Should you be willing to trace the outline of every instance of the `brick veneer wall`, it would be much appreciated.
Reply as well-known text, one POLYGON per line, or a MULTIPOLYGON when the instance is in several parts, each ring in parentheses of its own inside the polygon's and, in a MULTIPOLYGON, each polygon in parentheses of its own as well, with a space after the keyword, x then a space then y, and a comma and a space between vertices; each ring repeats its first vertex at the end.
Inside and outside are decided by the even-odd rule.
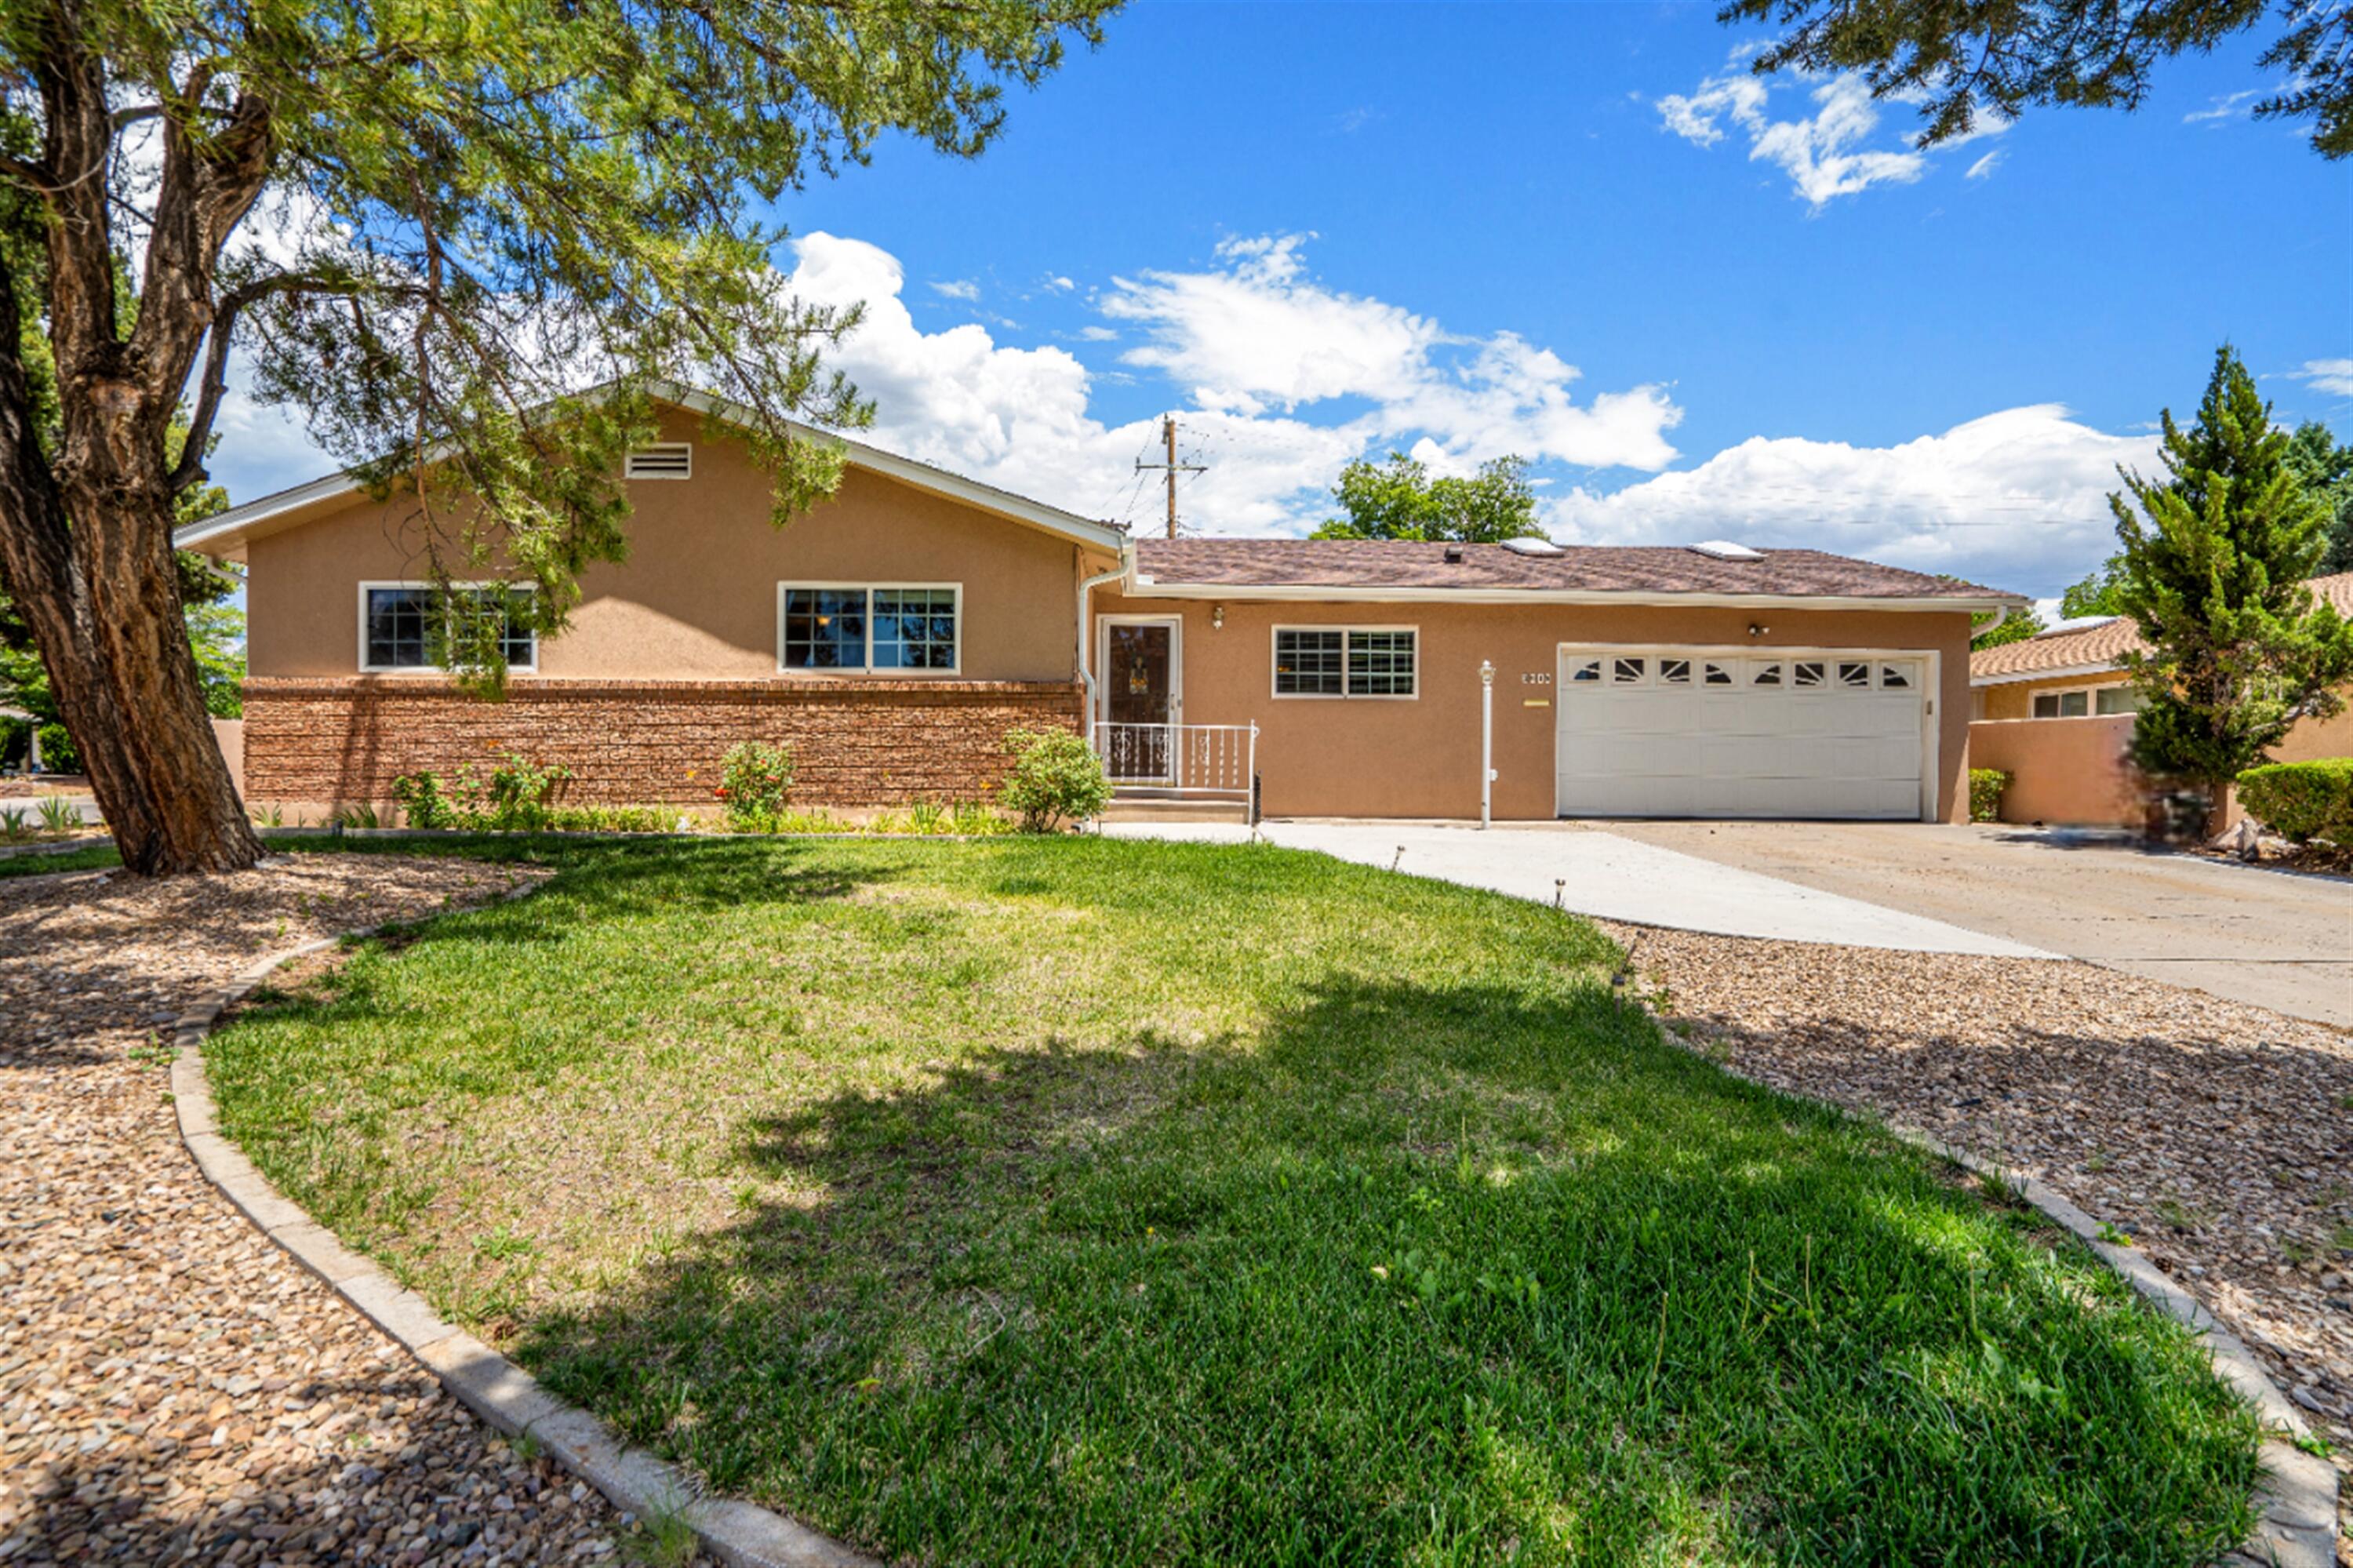
POLYGON ((389 801, 395 777, 425 769, 450 777, 470 761, 484 774, 509 752, 574 771, 562 799, 574 804, 712 803, 723 754, 742 739, 789 740, 797 754, 797 804, 857 807, 978 800, 995 791, 1008 766, 1001 737, 1011 728, 1079 727, 1082 688, 1074 683, 911 680, 818 684, 781 682, 604 682, 512 679, 504 703, 470 699, 444 679, 406 677, 389 680, 253 679, 245 685, 245 794, 253 801, 389 801))

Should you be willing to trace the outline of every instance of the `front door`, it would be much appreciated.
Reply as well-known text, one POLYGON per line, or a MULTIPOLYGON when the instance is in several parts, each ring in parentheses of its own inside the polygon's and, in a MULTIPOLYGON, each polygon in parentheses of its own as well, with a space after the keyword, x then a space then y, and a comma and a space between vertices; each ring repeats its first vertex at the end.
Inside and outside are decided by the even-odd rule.
POLYGON ((1176 641, 1178 624, 1173 620, 1119 620, 1104 624, 1104 754, 1107 771, 1113 782, 1166 783, 1171 782, 1172 729, 1178 714, 1176 641))

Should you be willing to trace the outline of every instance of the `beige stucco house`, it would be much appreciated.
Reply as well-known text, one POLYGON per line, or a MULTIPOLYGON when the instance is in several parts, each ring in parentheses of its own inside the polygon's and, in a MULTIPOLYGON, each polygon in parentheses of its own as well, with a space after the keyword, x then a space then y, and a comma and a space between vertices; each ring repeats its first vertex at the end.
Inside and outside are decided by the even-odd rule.
POLYGON ((1004 732, 1053 724, 1089 733, 1134 798, 1252 800, 1271 814, 1475 818, 1483 794, 1498 820, 1586 815, 1859 817, 1950 821, 1965 814, 1970 618, 2021 602, 1995 590, 1813 551, 1376 544, 1287 540, 1152 540, 852 441, 838 493, 781 531, 769 526, 767 482, 706 401, 681 392, 654 446, 629 458, 630 558, 588 569, 571 629, 543 644, 516 637, 507 701, 474 701, 427 664, 428 599, 391 509, 339 475, 246 505, 183 531, 181 545, 247 564, 250 620, 243 783, 249 800, 306 806, 387 800, 400 773, 481 762, 510 750, 572 768, 575 800, 707 803, 723 751, 744 737, 791 739, 800 757, 798 800, 844 807, 984 798, 1002 777, 1004 732))
MULTIPOLYGON (((1971 711, 1968 743, 1973 767, 1999 768, 2013 776, 2001 803, 2004 821, 2142 827, 2148 810, 2147 794, 2126 760, 2138 703, 2123 664, 2124 656, 2146 648, 2131 620, 2115 618, 2064 628, 1973 653, 1970 660, 1971 711)), ((2272 755, 2275 761, 2294 761, 2353 755, 2353 707, 2330 719, 2300 721, 2272 755)), ((2345 614, 2353 615, 2353 572, 2309 579, 2308 588, 2345 614)))

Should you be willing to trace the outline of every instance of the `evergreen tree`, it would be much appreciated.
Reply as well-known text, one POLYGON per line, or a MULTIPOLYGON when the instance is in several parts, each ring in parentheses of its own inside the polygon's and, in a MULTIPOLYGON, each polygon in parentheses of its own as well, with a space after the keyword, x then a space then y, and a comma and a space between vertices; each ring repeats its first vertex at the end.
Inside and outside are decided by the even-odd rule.
MULTIPOLYGON (((976 157, 1003 129, 1006 89, 1039 83, 1072 41, 1094 43, 1110 0, 641 1, 633 5, 362 4, 360 0, 7 0, 0 5, 0 582, 32 640, 126 867, 139 874, 243 869, 262 855, 214 739, 171 546, 183 497, 206 482, 205 458, 234 372, 262 401, 284 404, 396 514, 390 524, 446 609, 472 603, 456 584, 489 563, 521 588, 515 616, 546 635, 564 630, 585 568, 627 554, 622 455, 653 431, 657 389, 684 380, 723 398, 770 480, 771 514, 780 524, 832 490, 840 451, 806 427, 860 425, 872 410, 823 359, 858 314, 797 298, 773 262, 785 234, 768 210, 811 178, 865 163, 888 138, 976 157)), ((448 662, 481 690, 503 680, 495 621, 457 617, 448 662)))
POLYGON ((2330 715, 2343 705, 2332 689, 2353 674, 2353 627, 2304 587, 2326 548, 2329 514, 2290 458, 2290 435, 2275 428, 2247 369, 2227 344, 2220 351, 2195 423, 2184 430, 2165 412, 2162 457, 2170 476, 2160 483, 2126 471, 2126 493, 2110 496, 2122 547, 2114 593, 2119 610, 2136 620, 2149 651, 2126 657, 2144 700, 2134 739, 2134 759, 2147 774, 2202 785, 2219 814, 2228 785, 2304 715, 2330 715))
POLYGON ((2353 443, 2338 443, 2326 425, 2310 419, 2298 427, 2292 439, 2289 460, 2297 467, 2307 489, 2319 495, 2329 511, 2328 544, 2317 569, 2318 576, 2353 571, 2353 443))

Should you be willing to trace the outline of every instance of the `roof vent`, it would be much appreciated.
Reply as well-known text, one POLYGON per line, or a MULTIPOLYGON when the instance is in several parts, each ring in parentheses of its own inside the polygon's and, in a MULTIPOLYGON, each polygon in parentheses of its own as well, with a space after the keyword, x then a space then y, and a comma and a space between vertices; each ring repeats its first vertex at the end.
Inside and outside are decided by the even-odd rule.
POLYGON ((1460 546, 1449 545, 1443 551, 1443 560, 1447 565, 1461 564, 1464 558, 1463 551, 1460 546))
POLYGON ((681 442, 658 444, 628 452, 625 464, 625 477, 630 479, 665 479, 684 480, 691 477, 691 444, 681 442))
POLYGON ((1565 554, 1563 547, 1547 537, 1533 536, 1513 537, 1503 542, 1503 547, 1518 555, 1528 556, 1554 556, 1565 554))
POLYGON ((1692 551, 1717 559, 1734 561, 1751 561, 1764 559, 1762 553, 1735 542, 1724 540, 1711 540, 1697 543, 1688 546, 1692 551))

